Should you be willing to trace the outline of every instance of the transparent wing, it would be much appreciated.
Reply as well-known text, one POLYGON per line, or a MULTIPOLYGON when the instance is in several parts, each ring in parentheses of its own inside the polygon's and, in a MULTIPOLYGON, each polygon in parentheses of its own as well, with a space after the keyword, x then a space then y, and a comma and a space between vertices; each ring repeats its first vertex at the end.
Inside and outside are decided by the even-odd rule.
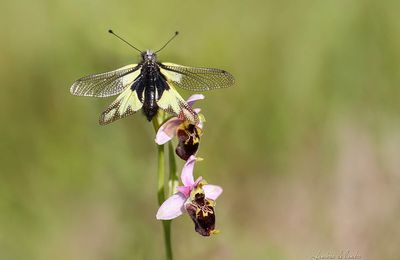
POLYGON ((183 89, 194 91, 204 91, 216 89, 221 88, 226 88, 232 86, 234 83, 234 79, 232 75, 228 72, 224 70, 211 68, 203 68, 189 67, 171 63, 161 63, 160 66, 161 73, 166 77, 168 82, 183 89))
POLYGON ((91 75, 81 78, 74 82, 70 89, 71 94, 79 96, 104 97, 107 97, 119 94, 129 85, 133 83, 133 82, 140 73, 139 69, 142 65, 133 64, 122 67, 116 70, 99 74, 91 75))
MULTIPOLYGON (((136 91, 134 91, 130 88, 126 88, 116 99, 100 116, 99 121, 100 125, 105 125, 113 122, 117 120, 128 116, 132 114, 141 109, 143 104, 140 100, 136 91)), ((141 80, 137 80, 134 84, 141 84, 141 80)))

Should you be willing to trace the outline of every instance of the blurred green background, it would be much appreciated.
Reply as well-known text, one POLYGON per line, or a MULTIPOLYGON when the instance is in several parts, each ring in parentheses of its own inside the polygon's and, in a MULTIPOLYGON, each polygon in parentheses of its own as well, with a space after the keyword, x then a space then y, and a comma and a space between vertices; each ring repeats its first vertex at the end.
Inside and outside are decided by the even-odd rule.
MULTIPOLYGON (((92 1, 42 1, 6 1, 2 3, 0 54, 1 91, 0 100, 0 259, 84 259, 164 259, 161 223, 154 218, 157 209, 156 188, 156 151, 152 126, 140 113, 102 128, 97 124, 98 116, 113 99, 83 98, 70 95, 69 87, 76 79, 89 74, 107 71, 138 61, 138 54, 106 32, 110 27, 141 49, 157 49, 178 29, 182 34, 159 55, 159 59, 185 65, 224 68, 235 76, 237 84, 232 88, 205 93, 206 99, 198 103, 207 119, 199 155, 206 160, 196 165, 196 174, 224 187, 224 192, 217 203, 217 225, 222 234, 205 239, 194 232, 194 225, 186 215, 172 222, 175 259, 309 259, 314 255, 338 254, 342 249, 365 259, 399 259, 400 253, 400 188, 400 101, 400 38, 399 1, 227 1, 92 1)), ((185 98, 192 93, 181 91, 185 98)))

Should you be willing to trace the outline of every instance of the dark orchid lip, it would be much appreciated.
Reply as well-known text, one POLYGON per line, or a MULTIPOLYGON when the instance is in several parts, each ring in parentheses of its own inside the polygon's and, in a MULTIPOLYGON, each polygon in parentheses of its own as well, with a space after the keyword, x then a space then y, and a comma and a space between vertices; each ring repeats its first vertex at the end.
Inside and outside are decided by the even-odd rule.
POLYGON ((203 236, 209 236, 218 232, 215 228, 215 213, 214 208, 215 202, 211 200, 205 198, 204 193, 196 193, 194 199, 187 203, 185 206, 187 212, 193 221, 195 225, 195 231, 203 236))
POLYGON ((201 129, 198 127, 192 124, 183 124, 177 129, 178 144, 176 148, 176 154, 182 159, 186 161, 191 157, 189 156, 196 154, 197 150, 198 150, 200 141, 201 129))

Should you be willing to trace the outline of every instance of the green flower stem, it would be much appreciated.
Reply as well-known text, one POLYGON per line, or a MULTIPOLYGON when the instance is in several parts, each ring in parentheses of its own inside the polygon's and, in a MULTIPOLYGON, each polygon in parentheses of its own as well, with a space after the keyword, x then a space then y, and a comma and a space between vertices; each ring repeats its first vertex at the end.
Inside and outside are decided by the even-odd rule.
MULTIPOLYGON (((164 145, 158 145, 158 184, 157 186, 158 190, 157 192, 158 202, 160 206, 165 200, 165 152, 164 145)), ((164 235, 164 239, 166 254, 166 260, 173 260, 172 248, 171 237, 171 220, 164 221, 166 220, 162 221, 164 235)), ((159 119, 158 117, 153 118, 153 125, 156 133, 161 125, 160 124, 163 120, 164 115, 162 114, 159 119)))
POLYGON ((164 233, 165 246, 166 254, 166 259, 169 260, 173 260, 172 246, 171 237, 171 220, 165 220, 163 221, 162 221, 164 233))
POLYGON ((171 196, 176 190, 176 186, 178 185, 177 168, 176 164, 175 155, 174 149, 171 142, 170 141, 168 145, 169 165, 169 189, 168 196, 171 196))
POLYGON ((158 183, 157 187, 158 191, 158 202, 160 206, 165 200, 165 189, 164 185, 165 179, 165 152, 164 145, 158 145, 158 183))

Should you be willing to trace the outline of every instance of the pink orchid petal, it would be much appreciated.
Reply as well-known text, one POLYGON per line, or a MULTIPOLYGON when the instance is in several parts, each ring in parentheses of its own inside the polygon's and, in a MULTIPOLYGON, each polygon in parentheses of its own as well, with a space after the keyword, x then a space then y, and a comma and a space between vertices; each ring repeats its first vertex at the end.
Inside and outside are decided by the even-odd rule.
POLYGON ((201 108, 194 108, 193 111, 197 114, 199 114, 201 112, 201 108))
POLYGON ((178 126, 182 123, 182 121, 176 117, 172 117, 172 118, 168 120, 162 125, 160 127, 156 135, 155 142, 160 145, 164 144, 172 139, 176 133, 176 130, 178 126))
POLYGON ((197 186, 199 182, 203 179, 201 175, 200 177, 197 178, 193 185, 195 188, 197 186))
POLYGON ((187 199, 189 196, 191 191, 191 187, 189 186, 178 186, 176 187, 179 192, 182 193, 187 199))
POLYGON ((181 180, 185 187, 186 186, 190 186, 194 184, 193 170, 195 162, 196 162, 196 158, 193 154, 187 161, 184 166, 182 170, 181 176, 181 180))
POLYGON ((156 215, 156 218, 160 220, 169 220, 177 217, 181 215, 184 211, 184 207, 183 207, 186 200, 185 196, 183 194, 179 193, 175 193, 165 201, 164 202, 160 207, 156 215))
POLYGON ((205 98, 204 95, 200 94, 195 94, 191 96, 187 99, 186 103, 187 102, 190 107, 192 107, 194 103, 198 100, 201 100, 205 98))
POLYGON ((205 184, 207 185, 203 185, 202 187, 203 191, 204 189, 205 197, 209 199, 215 200, 220 196, 223 191, 223 190, 220 186, 209 184, 205 184))

